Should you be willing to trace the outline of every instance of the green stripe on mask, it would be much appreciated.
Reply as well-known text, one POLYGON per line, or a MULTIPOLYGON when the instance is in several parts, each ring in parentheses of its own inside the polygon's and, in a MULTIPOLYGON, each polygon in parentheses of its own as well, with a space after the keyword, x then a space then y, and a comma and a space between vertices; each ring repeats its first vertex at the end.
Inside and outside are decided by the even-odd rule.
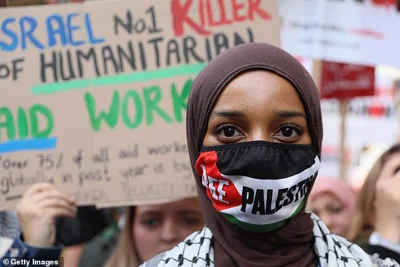
POLYGON ((254 224, 243 222, 239 220, 235 217, 232 215, 230 215, 222 213, 231 223, 236 225, 246 230, 253 232, 269 232, 274 231, 284 226, 287 221, 297 215, 302 209, 304 205, 304 200, 302 200, 297 208, 291 216, 285 220, 282 221, 269 224, 261 225, 254 224))

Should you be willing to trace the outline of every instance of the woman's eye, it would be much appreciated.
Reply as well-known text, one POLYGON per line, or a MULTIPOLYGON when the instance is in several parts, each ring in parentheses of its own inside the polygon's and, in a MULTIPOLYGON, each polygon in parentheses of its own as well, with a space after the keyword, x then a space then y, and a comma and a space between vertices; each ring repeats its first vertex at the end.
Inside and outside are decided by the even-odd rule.
POLYGON ((400 170, 400 166, 396 168, 393 174, 394 175, 396 175, 400 170))
POLYGON ((329 211, 333 214, 337 214, 342 212, 344 210, 340 207, 332 207, 334 208, 330 208, 329 211))
POLYGON ((274 136, 279 142, 294 143, 300 140, 301 136, 302 132, 303 134, 302 128, 299 127, 301 126, 293 125, 284 125, 280 127, 280 128, 274 135, 274 136))
POLYGON ((294 137, 298 135, 299 134, 298 130, 293 128, 294 127, 286 126, 281 129, 281 135, 287 138, 294 137))
POLYGON ((148 220, 143 220, 142 223, 142 225, 148 228, 153 228, 157 227, 158 224, 159 226, 160 220, 156 219, 146 219, 148 220))
POLYGON ((226 127, 222 129, 224 136, 228 137, 232 137, 235 136, 236 131, 237 130, 232 127, 226 127))
POLYGON ((238 131, 235 127, 231 126, 222 126, 224 127, 220 127, 217 131, 217 135, 224 136, 222 137, 230 138, 235 137, 239 135, 242 135, 240 131, 238 131))

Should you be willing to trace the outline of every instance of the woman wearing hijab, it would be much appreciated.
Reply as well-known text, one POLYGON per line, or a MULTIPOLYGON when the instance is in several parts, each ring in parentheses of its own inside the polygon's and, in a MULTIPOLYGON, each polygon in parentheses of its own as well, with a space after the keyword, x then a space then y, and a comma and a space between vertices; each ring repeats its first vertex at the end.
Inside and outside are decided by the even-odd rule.
MULTIPOLYGON (((195 79, 188 102, 187 117, 187 137, 191 163, 196 179, 200 203, 207 226, 201 231, 194 233, 173 249, 157 256, 142 266, 149 267, 206 266, 229 267, 233 266, 248 267, 291 267, 328 266, 365 267, 374 266, 371 258, 363 250, 344 239, 331 233, 319 218, 304 211, 310 190, 318 173, 322 139, 322 122, 318 90, 310 75, 297 60, 282 50, 267 44, 251 43, 238 46, 229 50, 212 60, 195 79)), ((378 266, 399 266, 394 260, 376 261, 378 266)))
POLYGON ((324 178, 319 177, 315 182, 308 201, 308 209, 318 216, 325 224, 331 232, 344 237, 348 239, 354 213, 355 209, 356 196, 355 193, 347 183, 340 179, 324 178))

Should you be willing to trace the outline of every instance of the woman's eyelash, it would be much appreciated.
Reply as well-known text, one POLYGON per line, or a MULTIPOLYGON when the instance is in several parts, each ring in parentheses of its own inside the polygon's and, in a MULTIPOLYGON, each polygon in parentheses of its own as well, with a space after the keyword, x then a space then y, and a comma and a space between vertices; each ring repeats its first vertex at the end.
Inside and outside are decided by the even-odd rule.
POLYGON ((303 133, 303 129, 299 126, 295 124, 289 123, 287 123, 283 125, 282 124, 281 129, 285 127, 289 127, 293 128, 300 133, 303 133))
POLYGON ((218 133, 225 128, 228 127, 234 128, 236 130, 240 131, 238 127, 236 125, 230 124, 224 124, 219 126, 215 129, 215 133, 218 133))
MULTIPOLYGON (((238 131, 240 132, 241 131, 239 127, 233 124, 225 124, 218 126, 215 130, 215 134, 217 134, 225 128, 229 127, 233 128, 238 131)), ((285 127, 289 127, 295 129, 300 134, 302 134, 304 132, 302 128, 296 124, 290 123, 286 123, 279 128, 281 129, 285 127)))

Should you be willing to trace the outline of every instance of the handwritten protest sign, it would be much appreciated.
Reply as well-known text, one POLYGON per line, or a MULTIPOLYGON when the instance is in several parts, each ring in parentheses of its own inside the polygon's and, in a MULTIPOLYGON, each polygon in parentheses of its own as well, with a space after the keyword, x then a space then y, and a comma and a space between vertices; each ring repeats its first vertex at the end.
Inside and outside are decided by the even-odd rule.
POLYGON ((11 8, 0 10, 0 95, 0 209, 13 209, 21 195, 31 184, 39 182, 51 182, 64 191, 76 195, 79 204, 109 203, 113 205, 157 202, 196 194, 189 164, 184 123, 187 101, 193 79, 208 61, 228 48, 247 42, 267 42, 279 46, 279 28, 278 1, 244 0, 165 0, 127 1, 93 1, 75 4, 21 8, 11 8))

